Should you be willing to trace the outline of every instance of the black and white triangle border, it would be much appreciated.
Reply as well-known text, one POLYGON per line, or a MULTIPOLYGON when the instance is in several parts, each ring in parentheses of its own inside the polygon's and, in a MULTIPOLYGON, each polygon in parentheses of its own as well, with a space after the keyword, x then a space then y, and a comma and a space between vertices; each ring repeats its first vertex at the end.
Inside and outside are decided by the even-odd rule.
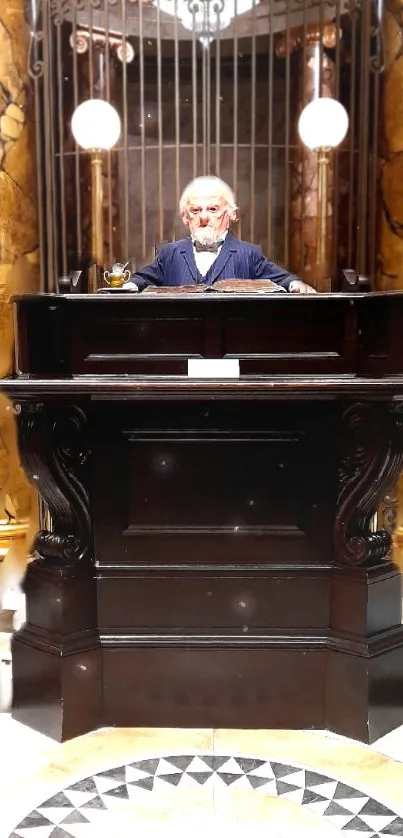
POLYGON ((341 832, 341 838, 380 838, 384 836, 403 836, 403 818, 389 808, 362 791, 342 782, 303 767, 247 756, 231 756, 180 754, 151 757, 113 768, 85 778, 65 788, 41 804, 20 822, 9 838, 77 838, 78 833, 84 838, 86 832, 85 825, 93 826, 95 822, 99 825, 102 814, 127 801, 135 801, 136 797, 168 787, 172 789, 199 786, 218 786, 236 789, 252 790, 272 796, 293 801, 325 818, 341 832))

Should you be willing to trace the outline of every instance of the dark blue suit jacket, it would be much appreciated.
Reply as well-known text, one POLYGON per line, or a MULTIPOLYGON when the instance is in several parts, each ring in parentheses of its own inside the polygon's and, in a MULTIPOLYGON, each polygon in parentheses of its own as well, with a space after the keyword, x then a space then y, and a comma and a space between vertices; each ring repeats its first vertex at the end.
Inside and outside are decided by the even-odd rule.
POLYGON ((239 240, 228 233, 224 241, 219 254, 205 277, 198 272, 194 257, 192 239, 188 237, 166 245, 162 247, 153 263, 138 270, 130 279, 142 290, 149 285, 164 286, 176 286, 200 283, 211 285, 218 280, 227 279, 270 279, 286 290, 292 280, 297 278, 278 265, 266 259, 263 254, 261 248, 251 243, 239 240))

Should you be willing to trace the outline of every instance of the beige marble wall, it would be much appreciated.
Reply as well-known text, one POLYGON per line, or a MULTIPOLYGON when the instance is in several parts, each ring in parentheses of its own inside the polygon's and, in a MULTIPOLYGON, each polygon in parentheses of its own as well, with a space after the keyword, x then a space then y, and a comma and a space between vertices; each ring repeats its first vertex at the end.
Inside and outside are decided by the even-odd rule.
MULTIPOLYGON (((24 16, 24 0, 0 0, 0 378, 12 372, 14 360, 14 342, 11 294, 39 288, 39 263, 36 188, 35 138, 28 69, 29 25, 24 16)), ((17 577, 25 565, 27 552, 26 545, 28 521, 34 526, 36 519, 36 498, 19 464, 15 422, 12 408, 4 396, 0 396, 0 537, 5 524, 11 518, 27 525, 16 529, 23 536, 16 538, 2 565, 0 577, 0 594, 6 571, 17 577)))
POLYGON ((383 36, 385 71, 383 77, 383 111, 381 121, 379 186, 380 190, 380 200, 379 205, 380 217, 377 286, 379 290, 403 289, 403 98, 402 94, 403 86, 403 0, 385 0, 383 20, 383 36))
MULTIPOLYGON (((403 290, 403 95, 403 54, 402 50, 403 34, 403 0, 385 0, 382 26, 385 68, 383 78, 382 115, 380 132, 379 187, 379 233, 378 268, 376 278, 376 286, 378 290, 403 290)), ((395 532, 394 558, 403 571, 403 475, 401 475, 394 489, 397 501, 395 532)))

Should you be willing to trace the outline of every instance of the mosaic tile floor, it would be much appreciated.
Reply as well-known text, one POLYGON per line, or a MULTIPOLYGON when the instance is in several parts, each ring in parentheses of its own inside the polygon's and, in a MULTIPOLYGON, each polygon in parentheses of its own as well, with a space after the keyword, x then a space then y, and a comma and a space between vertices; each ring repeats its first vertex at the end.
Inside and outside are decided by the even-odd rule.
MULTIPOLYGON (((181 754, 167 755, 136 761, 97 773, 70 785, 43 802, 20 822, 12 834, 12 838, 82 838, 98 835, 104 824, 111 826, 110 814, 116 823, 123 818, 134 825, 136 818, 136 802, 143 806, 144 798, 138 791, 148 792, 153 798, 168 786, 172 791, 172 808, 175 808, 175 790, 194 787, 240 789, 291 802, 317 815, 319 834, 327 834, 327 824, 348 838, 365 835, 371 838, 387 835, 403 837, 403 819, 394 811, 366 793, 323 774, 301 767, 252 757, 181 754)), ((207 818, 210 823, 215 819, 207 818)))
POLYGON ((203 838, 216 838, 229 835, 233 838, 307 838, 403 836, 403 765, 371 749, 348 740, 321 733, 282 731, 212 731, 105 729, 55 747, 48 752, 48 763, 34 778, 22 781, 11 808, 4 789, 0 790, 0 838, 136 838, 203 838))

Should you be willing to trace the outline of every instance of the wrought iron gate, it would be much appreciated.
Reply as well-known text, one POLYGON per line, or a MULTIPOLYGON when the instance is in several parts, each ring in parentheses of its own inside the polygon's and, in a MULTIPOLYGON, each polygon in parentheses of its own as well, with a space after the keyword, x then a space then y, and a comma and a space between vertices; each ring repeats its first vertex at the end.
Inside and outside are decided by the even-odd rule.
POLYGON ((89 97, 105 98, 117 107, 123 124, 119 145, 107 154, 104 169, 104 238, 105 264, 120 259, 142 264, 152 257, 158 244, 184 235, 177 213, 180 191, 196 174, 217 173, 234 187, 241 210, 238 234, 261 245, 266 253, 304 276, 314 242, 316 188, 313 158, 303 151, 296 130, 300 109, 315 95, 333 95, 347 107, 350 123, 348 137, 331 161, 332 197, 329 213, 332 217, 333 268, 350 267, 374 275, 376 256, 376 211, 379 103, 381 56, 377 5, 367 0, 167 0, 31 0, 32 36, 30 63, 36 113, 37 166, 40 207, 40 235, 43 288, 52 290, 56 277, 90 260, 89 159, 74 143, 69 122, 76 106, 89 97))

